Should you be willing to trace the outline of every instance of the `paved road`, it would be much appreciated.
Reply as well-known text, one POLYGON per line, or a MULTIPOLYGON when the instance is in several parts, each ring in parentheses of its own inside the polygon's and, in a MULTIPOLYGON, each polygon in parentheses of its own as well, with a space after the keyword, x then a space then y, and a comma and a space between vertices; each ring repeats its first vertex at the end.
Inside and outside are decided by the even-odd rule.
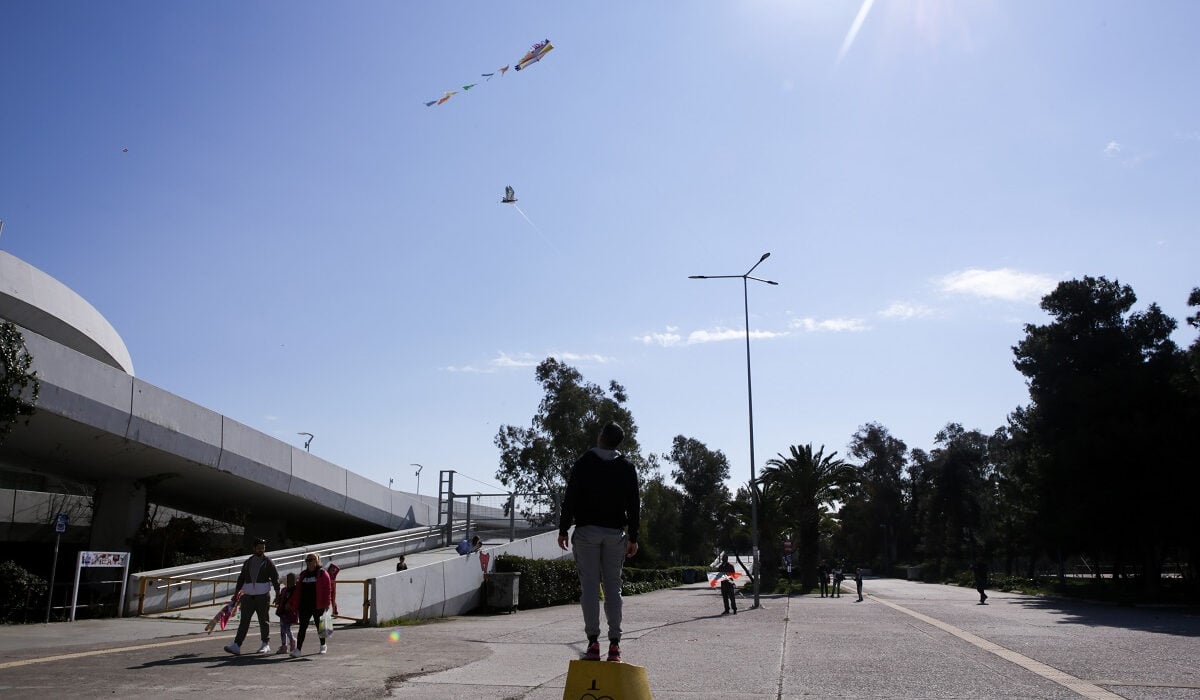
MULTIPOLYGON (((1171 700, 1200 697, 1200 615, 1176 610, 1119 608, 996 593, 981 607, 973 590, 890 580, 867 580, 867 600, 763 596, 763 608, 721 617, 720 595, 701 584, 626 598, 625 659, 645 667, 655 698, 670 700, 741 697, 770 698, 1163 698, 1171 700)), ((203 635, 190 631, 200 623, 183 620, 121 620, 0 627, 0 696, 45 698, 105 695, 134 698, 228 697, 297 692, 356 698, 516 698, 539 700, 562 698, 567 661, 582 652, 581 619, 576 605, 491 616, 471 616, 394 629, 339 628, 326 655, 231 657, 220 650, 231 634, 203 635)))

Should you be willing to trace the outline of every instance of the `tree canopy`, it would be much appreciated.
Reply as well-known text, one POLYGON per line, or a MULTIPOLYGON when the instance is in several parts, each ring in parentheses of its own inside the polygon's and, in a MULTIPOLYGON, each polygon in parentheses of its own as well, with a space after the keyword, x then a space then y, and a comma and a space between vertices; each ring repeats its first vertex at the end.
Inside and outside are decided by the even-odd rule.
POLYGON ((597 437, 604 424, 611 421, 620 424, 626 433, 619 449, 644 476, 651 465, 642 457, 633 416, 626 406, 627 398, 624 388, 615 381, 610 381, 607 391, 599 385, 586 381, 578 370, 550 356, 536 367, 535 376, 545 393, 528 428, 503 424, 493 441, 500 451, 500 464, 496 476, 500 483, 518 493, 528 494, 538 506, 555 506, 559 503, 573 464, 586 451, 595 446, 597 437))

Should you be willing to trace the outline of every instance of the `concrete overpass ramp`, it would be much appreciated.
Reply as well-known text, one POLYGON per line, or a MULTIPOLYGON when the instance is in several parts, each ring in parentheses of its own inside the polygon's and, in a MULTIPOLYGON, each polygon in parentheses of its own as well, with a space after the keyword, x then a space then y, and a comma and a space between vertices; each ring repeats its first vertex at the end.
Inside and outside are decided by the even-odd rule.
POLYGON ((248 535, 264 536, 276 546, 288 541, 320 541, 412 527, 437 521, 437 499, 395 491, 137 378, 124 371, 26 329, 21 328, 41 384, 40 398, 29 424, 16 426, 0 450, 0 460, 6 467, 59 475, 97 486, 91 547, 122 549, 141 523, 147 500, 199 515, 228 521, 231 511, 244 515, 248 535))

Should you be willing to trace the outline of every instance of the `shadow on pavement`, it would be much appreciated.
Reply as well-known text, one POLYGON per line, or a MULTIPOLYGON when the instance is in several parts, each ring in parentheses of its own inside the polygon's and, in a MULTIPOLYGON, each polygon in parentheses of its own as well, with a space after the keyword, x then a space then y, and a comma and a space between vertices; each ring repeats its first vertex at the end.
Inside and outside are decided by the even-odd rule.
POLYGON ((1200 637, 1200 611, 1193 607, 1119 607, 1107 604, 1050 597, 1041 598, 1021 597, 1012 599, 1006 603, 1044 612, 1057 612, 1065 617, 1059 624, 1074 624, 1095 627, 1106 627, 1191 637, 1200 637))

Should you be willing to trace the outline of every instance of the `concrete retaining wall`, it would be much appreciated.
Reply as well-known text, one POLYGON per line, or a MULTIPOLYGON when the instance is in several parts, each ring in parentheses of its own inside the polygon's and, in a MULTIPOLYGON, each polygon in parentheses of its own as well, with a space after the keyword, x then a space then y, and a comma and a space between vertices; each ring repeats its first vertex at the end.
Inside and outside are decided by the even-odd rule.
MULTIPOLYGON (((373 600, 369 615, 370 624, 376 625, 399 618, 433 618, 465 614, 479 607, 483 601, 482 589, 485 573, 478 553, 380 576, 375 579, 373 600)), ((502 545, 486 548, 481 552, 489 555, 488 570, 494 570, 494 558, 502 554, 509 554, 526 558, 551 560, 569 558, 571 553, 562 551, 557 544, 557 531, 552 531, 502 545)))

